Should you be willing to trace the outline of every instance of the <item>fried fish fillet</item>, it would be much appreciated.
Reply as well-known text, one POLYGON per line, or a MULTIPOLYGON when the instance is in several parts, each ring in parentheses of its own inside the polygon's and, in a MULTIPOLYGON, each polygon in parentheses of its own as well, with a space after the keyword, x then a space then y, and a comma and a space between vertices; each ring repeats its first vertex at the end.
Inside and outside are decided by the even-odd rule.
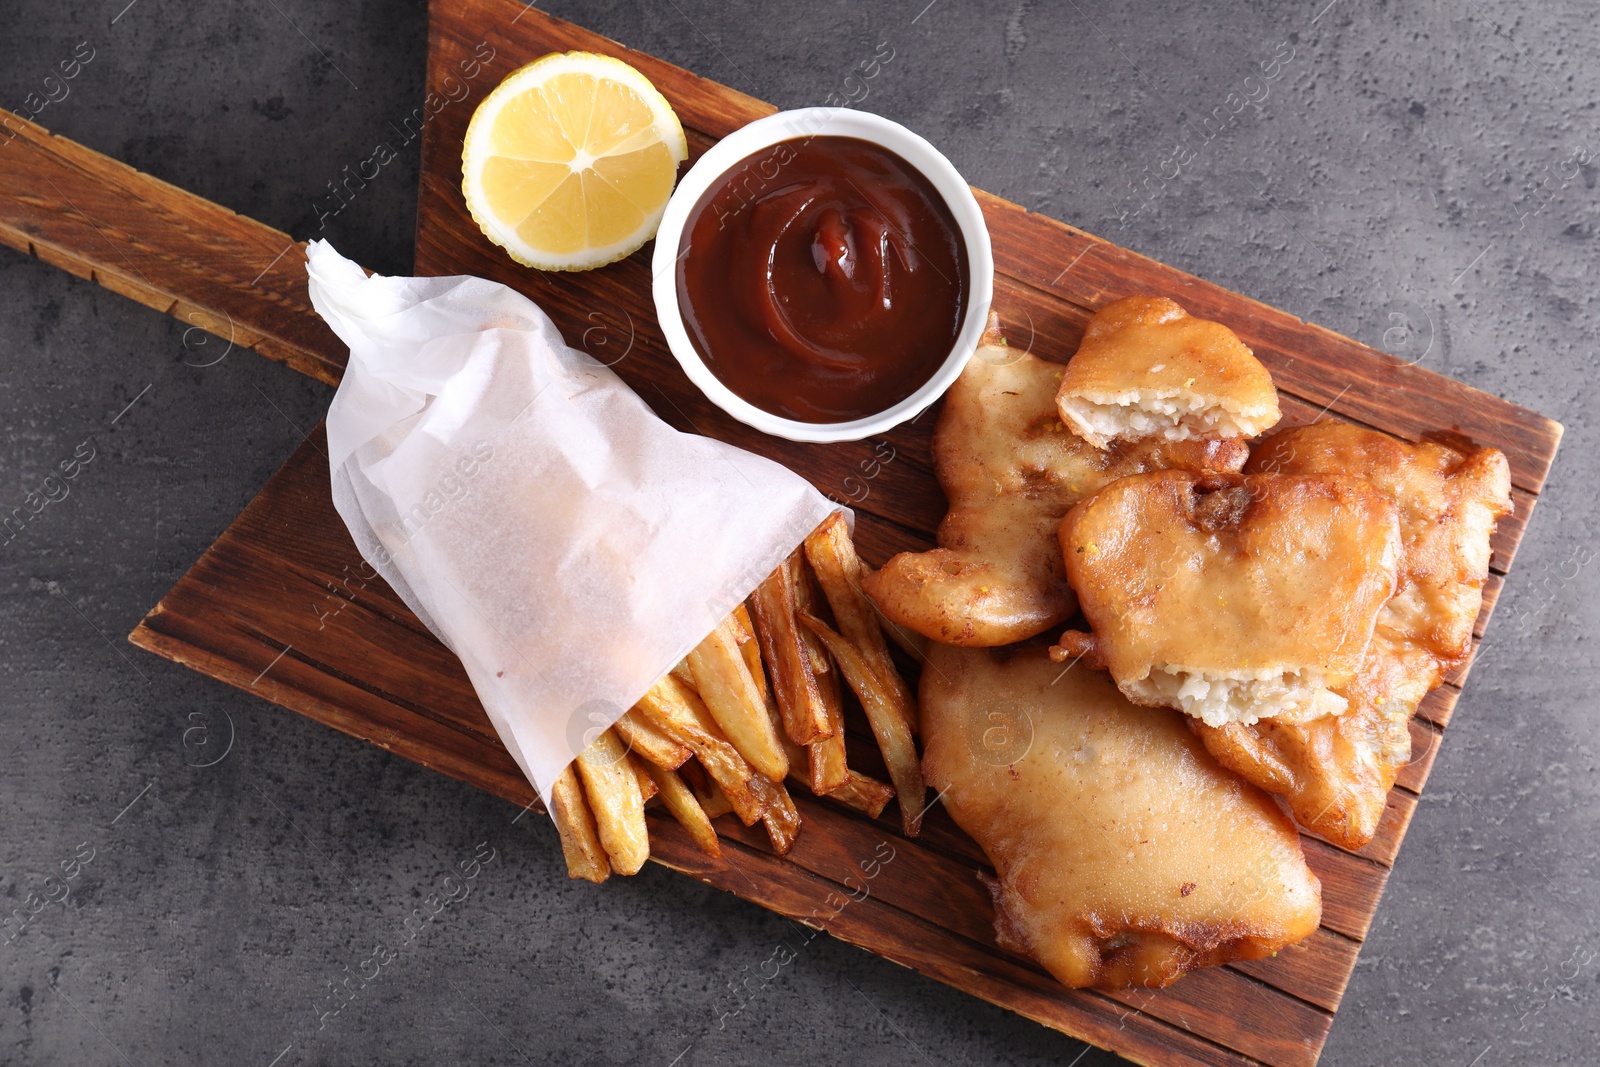
POLYGON ((1355 678, 1379 612, 1395 591, 1400 538, 1395 503, 1363 479, 1329 475, 1226 475, 1163 471, 1129 477, 1108 485, 1074 507, 1060 525, 1060 543, 1069 578, 1094 635, 1063 634, 1062 650, 1089 654, 1106 665, 1124 694, 1137 704, 1173 706, 1211 725, 1274 718, 1298 721, 1344 711, 1345 699, 1332 691, 1355 678))
POLYGON ((1244 343, 1225 325, 1191 316, 1170 298, 1138 295, 1117 300, 1094 314, 1060 384, 1057 400, 1062 419, 1083 439, 1102 449, 1113 439, 1136 440, 1152 437, 1175 440, 1203 437, 1239 438, 1257 436, 1280 419, 1279 401, 1269 373, 1244 343))
POLYGON ((1102 452, 1066 431, 1057 414, 1054 398, 1062 367, 1006 346, 991 332, 945 398, 933 442, 934 469, 950 505, 937 531, 938 548, 922 553, 901 553, 861 584, 890 620, 934 640, 954 645, 997 646, 1029 638, 1067 620, 1077 604, 1066 581, 1054 533, 1064 513, 1083 496, 1124 475, 1165 468, 1238 471, 1248 452, 1243 442, 1215 440, 1116 442, 1102 452))
POLYGON ((977 841, 994 865, 995 934, 1002 947, 1031 956, 1069 987, 1165 986, 1192 969, 1265 956, 1314 932, 1321 918, 1320 884, 1306 864, 1294 825, 1268 796, 1219 767, 1173 711, 1131 706, 1104 674, 1079 666, 1063 671, 1038 647, 1002 652, 931 645, 920 693, 925 774, 958 824, 977 841))
POLYGON ((1298 474, 1340 473, 1364 477, 1397 504, 1402 538, 1398 592, 1379 613, 1373 637, 1355 679, 1337 691, 1349 701, 1346 713, 1299 724, 1267 722, 1195 727, 1208 749, 1225 765, 1254 783, 1286 798, 1299 822, 1345 848, 1360 849, 1372 839, 1397 771, 1411 759, 1408 723, 1421 699, 1467 656, 1490 560, 1490 538, 1496 519, 1511 512, 1509 468, 1504 455, 1494 448, 1465 453, 1433 443, 1409 444, 1372 430, 1332 421, 1277 433, 1260 444, 1247 469, 1298 474))

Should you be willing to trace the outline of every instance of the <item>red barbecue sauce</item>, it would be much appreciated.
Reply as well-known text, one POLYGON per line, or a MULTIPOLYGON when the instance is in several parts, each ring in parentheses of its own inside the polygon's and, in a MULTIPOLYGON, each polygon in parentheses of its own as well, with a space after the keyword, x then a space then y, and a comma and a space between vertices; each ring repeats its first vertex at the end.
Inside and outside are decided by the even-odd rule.
POLYGON ((712 373, 733 392, 766 412, 806 423, 836 423, 874 415, 905 399, 930 379, 949 354, 961 327, 968 290, 966 246, 953 215, 932 183, 903 158, 874 143, 857 138, 821 136, 781 142, 744 159, 720 178, 691 210, 679 251, 676 281, 682 317, 693 344, 712 373))

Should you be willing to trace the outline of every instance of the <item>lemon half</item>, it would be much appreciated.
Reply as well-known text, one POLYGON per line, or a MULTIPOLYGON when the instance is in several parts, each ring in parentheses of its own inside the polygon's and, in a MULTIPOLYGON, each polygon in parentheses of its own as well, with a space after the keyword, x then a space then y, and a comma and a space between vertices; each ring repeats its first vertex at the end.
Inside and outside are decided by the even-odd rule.
POLYGON ((627 257, 654 236, 688 147, 682 126, 666 100, 640 72, 617 59, 584 51, 551 54, 513 72, 479 105, 469 125, 463 148, 463 192, 468 209, 483 232, 521 264, 543 270, 587 270, 627 257))

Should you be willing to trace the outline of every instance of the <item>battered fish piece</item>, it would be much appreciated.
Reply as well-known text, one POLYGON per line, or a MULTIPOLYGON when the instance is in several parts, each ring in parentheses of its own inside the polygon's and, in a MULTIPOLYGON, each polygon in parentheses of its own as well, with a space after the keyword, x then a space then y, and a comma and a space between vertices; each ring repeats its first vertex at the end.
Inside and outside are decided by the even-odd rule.
POLYGON ((1077 606, 1068 584, 1054 533, 1063 515, 1083 496, 1124 475, 1165 468, 1239 471, 1249 451, 1242 441, 1203 441, 1116 443, 1102 452, 1065 431, 1053 402, 1063 367, 1004 346, 994 326, 945 398, 932 446, 935 471, 950 507, 936 534, 939 547, 928 552, 899 554, 861 584, 890 620, 936 641, 962 646, 997 646, 1030 638, 1066 621, 1077 606))
POLYGON ((1104 674, 1077 665, 1063 673, 1037 644, 1013 654, 932 645, 920 692, 925 774, 958 824, 977 841, 994 865, 995 935, 1001 947, 1033 957, 1068 987, 1165 986, 1195 968, 1266 956, 1313 933, 1320 921, 1320 883, 1307 867, 1294 825, 1267 795, 1220 768, 1172 710, 1133 707, 1104 674))
POLYGON ((1421 699, 1467 657, 1490 561, 1490 538, 1496 519, 1512 512, 1509 469, 1505 456, 1494 448, 1465 453, 1434 443, 1410 444, 1372 430, 1332 421, 1277 433, 1262 443, 1246 469, 1300 474, 1345 473, 1365 478, 1397 504, 1402 538, 1398 594, 1383 607, 1360 669, 1354 680, 1337 691, 1349 701, 1346 713, 1297 725, 1264 721, 1254 725, 1196 726, 1199 736, 1220 762, 1261 787, 1284 796, 1301 824, 1349 850, 1364 847, 1373 837, 1398 769, 1411 760, 1409 721, 1421 699))
POLYGON ((1113 483, 1071 509, 1059 528, 1067 574, 1094 634, 1067 633, 1055 655, 1086 654, 1107 667, 1124 694, 1137 704, 1174 707, 1213 726, 1269 718, 1302 721, 1344 711, 1347 699, 1332 691, 1354 679, 1372 635, 1378 612, 1395 592, 1400 539, 1395 503, 1369 483, 1349 476, 1227 475, 1166 471, 1132 476, 1113 483))
POLYGON ((1130 296, 1109 304, 1093 316, 1060 384, 1057 399, 1060 415, 1078 436, 1101 449, 1114 439, 1139 440, 1152 437, 1183 441, 1195 437, 1246 438, 1258 435, 1277 423, 1281 412, 1270 374, 1236 335, 1223 324, 1190 316, 1185 309, 1166 297, 1130 296))

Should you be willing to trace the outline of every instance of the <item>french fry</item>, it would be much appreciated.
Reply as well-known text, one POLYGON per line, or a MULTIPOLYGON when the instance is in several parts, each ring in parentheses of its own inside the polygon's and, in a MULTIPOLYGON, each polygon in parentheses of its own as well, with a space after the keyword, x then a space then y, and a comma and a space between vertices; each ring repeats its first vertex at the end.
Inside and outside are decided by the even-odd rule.
MULTIPOLYGON (((784 754, 789 775, 795 775, 797 766, 795 760, 797 747, 790 740, 786 734, 774 694, 769 686, 760 686, 765 709, 777 740, 784 754)), ((747 664, 753 661, 755 665, 755 672, 759 676, 761 664, 757 640, 751 639, 740 649, 758 649, 753 657, 747 654, 745 657, 747 664)), ((803 759, 805 754, 803 747, 798 753, 803 759)))
POLYGON ((654 723, 672 737, 691 748, 710 777, 722 788, 732 809, 746 826, 753 825, 765 813, 766 802, 750 789, 749 783, 755 772, 721 731, 694 690, 670 673, 642 698, 638 705, 654 723))
POLYGON ((755 628, 745 604, 740 604, 734 608, 727 620, 732 628, 734 636, 741 649, 755 636, 755 628))
POLYGON ((659 788, 655 780, 648 772, 648 761, 638 757, 631 751, 624 757, 634 774, 639 786, 642 801, 646 806, 659 792, 659 788))
POLYGON ((845 730, 842 695, 838 672, 831 668, 827 673, 819 678, 819 686, 822 690, 833 731, 830 736, 807 746, 809 781, 814 793, 826 794, 846 783, 851 774, 846 761, 845 730))
POLYGON ((611 872, 609 860, 598 835, 596 823, 573 767, 568 765, 555 780, 549 800, 549 808, 559 834, 570 878, 588 880, 595 883, 604 882, 611 872))
POLYGON ((705 771, 701 764, 696 761, 685 764, 679 770, 680 775, 694 792, 696 798, 708 817, 713 820, 732 811, 732 807, 721 787, 705 771))
POLYGON ((757 634, 756 626, 746 606, 742 604, 733 612, 733 617, 746 631, 747 636, 740 644, 740 651, 761 695, 762 700, 770 706, 772 699, 772 693, 763 664, 763 655, 761 643, 755 639, 757 634))
POLYGON ((865 814, 870 818, 877 818, 896 793, 892 787, 858 771, 851 770, 847 781, 841 786, 829 792, 827 796, 865 814))
MULTIPOLYGON (((794 581, 794 597, 797 616, 809 614, 821 617, 818 606, 823 603, 814 570, 801 549, 789 558, 794 581)), ((811 656, 813 672, 821 684, 824 677, 834 671, 825 648, 817 637, 806 627, 800 625, 799 630, 811 656)), ((833 689, 838 690, 836 677, 833 689)))
POLYGON ((926 788, 907 715, 866 657, 846 639, 813 616, 805 615, 801 621, 821 639, 860 699, 882 753, 900 802, 903 828, 908 837, 919 834, 926 801, 926 788))
POLYGON ((790 851, 799 832, 801 819, 790 795, 782 783, 770 780, 758 774, 752 780, 753 789, 769 803, 762 820, 774 849, 780 855, 785 855, 790 851))
POLYGON ((792 556, 779 565, 755 590, 750 601, 756 623, 757 642, 772 676, 773 691, 787 737, 797 744, 808 745, 833 735, 835 731, 820 689, 803 630, 796 617, 796 559, 792 556))
MULTIPOLYGON (((771 839, 780 856, 794 847, 794 839, 800 832, 800 816, 786 786, 780 782, 774 782, 774 788, 782 793, 781 797, 774 796, 775 803, 767 809, 762 821, 766 823, 766 836, 771 839)), ((778 702, 769 691, 766 695, 766 711, 778 730, 778 740, 784 747, 784 754, 789 760, 789 778, 809 786, 811 782, 801 777, 803 767, 811 762, 805 745, 797 745, 782 728, 782 719, 778 711, 778 702)), ((758 641, 749 641, 750 646, 758 641)), ((839 727, 843 730, 843 719, 839 727)))
POLYGON ((856 649, 885 690, 913 736, 917 733, 915 704, 908 688, 889 656, 876 609, 860 588, 861 562, 855 550, 842 512, 835 512, 805 539, 805 550, 837 622, 838 632, 856 649))
POLYGON ((693 755, 692 749, 686 744, 669 736, 655 725, 640 709, 634 708, 627 712, 615 723, 615 727, 622 740, 651 763, 674 771, 693 755))
MULTIPOLYGON (((818 789, 801 777, 796 768, 810 757, 814 777, 818 755, 826 744, 797 745, 784 736, 784 749, 789 755, 789 781, 805 785, 820 797, 828 797, 865 814, 870 819, 876 819, 894 798, 894 787, 867 774, 845 768, 845 750, 841 744, 838 750, 838 765, 841 780, 827 789, 818 789)), ((838 727, 842 733, 845 726, 842 718, 838 727)))
MULTIPOLYGON (((896 794, 892 787, 858 771, 845 769, 843 773, 843 780, 828 790, 811 789, 812 793, 836 800, 875 819, 896 794)), ((800 746, 784 738, 791 765, 790 780, 809 786, 809 782, 801 778, 796 770, 810 751, 813 764, 818 746, 800 746)), ((842 755, 839 766, 843 767, 842 755)))
POLYGON ((735 624, 725 619, 687 657, 697 692, 705 706, 722 731, 751 766, 774 781, 780 781, 788 774, 787 760, 750 671, 738 646, 735 624))
POLYGON ((609 727, 576 758, 578 774, 595 817, 599 838, 615 871, 626 876, 637 873, 649 856, 648 836, 643 813, 643 800, 638 780, 623 744, 609 727))
POLYGON ((698 847, 710 856, 717 857, 721 855, 720 843, 709 816, 685 781, 673 770, 652 764, 644 764, 644 770, 654 780, 664 806, 685 829, 698 847))
MULTIPOLYGON (((829 726, 829 734, 808 746, 810 784, 814 793, 823 794, 843 784, 849 777, 846 754, 842 688, 839 676, 819 638, 804 626, 796 626, 805 646, 829 726)), ((802 552, 796 552, 789 561, 793 573, 796 614, 815 614, 818 598, 815 578, 802 552)))
POLYGON ((801 777, 802 769, 806 764, 808 757, 807 747, 796 744, 785 735, 780 735, 780 740, 784 747, 790 766, 789 780, 799 782, 809 787, 809 780, 801 777))

